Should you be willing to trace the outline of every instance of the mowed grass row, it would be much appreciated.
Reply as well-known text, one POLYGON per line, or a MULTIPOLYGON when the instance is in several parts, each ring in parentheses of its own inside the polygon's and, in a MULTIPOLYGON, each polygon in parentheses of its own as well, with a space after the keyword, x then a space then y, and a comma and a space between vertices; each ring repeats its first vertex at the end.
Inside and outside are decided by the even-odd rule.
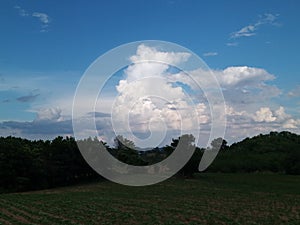
POLYGON ((173 178, 159 184, 145 187, 128 187, 108 182, 104 182, 32 192, 0 195, 0 224, 112 224, 273 224, 300 224, 300 176, 293 176, 269 174, 205 174, 198 175, 196 179, 181 180, 173 178))

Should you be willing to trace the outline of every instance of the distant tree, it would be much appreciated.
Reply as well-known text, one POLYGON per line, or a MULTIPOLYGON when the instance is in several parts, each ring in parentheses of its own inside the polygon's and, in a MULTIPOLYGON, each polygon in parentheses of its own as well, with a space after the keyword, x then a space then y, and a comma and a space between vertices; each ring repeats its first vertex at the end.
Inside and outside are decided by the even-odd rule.
POLYGON ((181 150, 182 149, 184 150, 179 154, 187 154, 187 152, 189 152, 194 151, 194 152, 189 160, 183 167, 183 168, 178 171, 177 176, 182 177, 189 178, 193 177, 194 173, 198 172, 198 167, 202 154, 202 153, 199 148, 196 148, 195 143, 195 137, 191 134, 185 134, 176 139, 172 139, 170 146, 167 146, 163 149, 169 154, 171 154, 179 145, 181 150))
POLYGON ((300 174, 300 149, 292 149, 288 155, 285 162, 285 171, 287 174, 298 175, 300 174))
POLYGON ((139 152, 135 149, 136 147, 133 141, 130 140, 120 135, 118 135, 114 140, 116 152, 116 155, 117 159, 125 163, 132 165, 137 165, 135 166, 147 165, 147 164, 142 158, 139 154, 139 152))
POLYGON ((136 146, 135 146, 134 142, 128 139, 123 137, 122 135, 118 135, 114 140, 115 146, 116 149, 121 150, 125 150, 130 149, 135 150, 136 146))
MULTIPOLYGON (((298 156, 300 149, 300 136, 286 131, 281 132, 271 132, 268 134, 261 134, 250 138, 248 137, 237 143, 232 144, 228 149, 230 151, 220 151, 213 163, 208 169, 209 171, 228 172, 257 172, 262 171, 281 172, 285 172, 289 174, 300 174, 298 170, 299 165, 298 163, 300 160, 298 156)), ((220 142, 220 140, 213 144, 217 146, 220 142)))
POLYGON ((212 149, 224 151, 224 150, 228 150, 229 146, 227 145, 227 141, 220 137, 216 139, 214 139, 211 143, 212 149))

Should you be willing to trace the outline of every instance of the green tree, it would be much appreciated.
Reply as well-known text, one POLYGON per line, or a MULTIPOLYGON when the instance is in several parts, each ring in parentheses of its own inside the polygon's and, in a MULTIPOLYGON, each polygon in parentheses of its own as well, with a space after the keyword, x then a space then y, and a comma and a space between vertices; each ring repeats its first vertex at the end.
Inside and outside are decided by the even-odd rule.
POLYGON ((141 157, 136 149, 134 142, 120 135, 118 135, 114 140, 116 152, 116 158, 121 161, 128 164, 133 165, 139 166, 143 165, 147 165, 147 164, 141 157))

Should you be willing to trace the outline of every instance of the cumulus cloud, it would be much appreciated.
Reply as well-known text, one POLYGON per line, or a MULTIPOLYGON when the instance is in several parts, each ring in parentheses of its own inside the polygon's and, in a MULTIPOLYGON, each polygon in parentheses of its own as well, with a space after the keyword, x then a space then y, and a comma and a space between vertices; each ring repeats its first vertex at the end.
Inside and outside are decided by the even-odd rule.
POLYGON ((265 14, 260 16, 259 20, 258 20, 253 24, 248 25, 243 27, 239 30, 234 32, 231 34, 231 38, 234 39, 242 37, 248 37, 256 35, 256 31, 263 25, 278 25, 280 24, 276 21, 279 15, 278 14, 274 15, 274 14, 267 13, 265 14))
POLYGON ((215 81, 213 77, 217 79, 223 91, 224 96, 227 104, 241 104, 244 108, 246 104, 248 108, 249 107, 255 107, 250 104, 256 104, 273 98, 279 96, 281 92, 276 86, 267 83, 275 79, 275 76, 267 72, 266 70, 259 68, 244 66, 238 66, 234 67, 228 67, 223 70, 212 70, 210 71, 201 69, 197 69, 188 73, 190 78, 183 72, 178 73, 168 77, 175 82, 180 82, 184 84, 189 85, 192 89, 196 90, 200 88, 204 91, 207 91, 209 94, 209 90, 215 88, 215 81))
POLYGON ((239 66, 237 67, 229 67, 222 71, 215 71, 216 75, 222 86, 228 87, 245 86, 249 87, 252 86, 257 86, 261 85, 264 81, 272 80, 275 78, 274 75, 270 74, 266 71, 264 69, 256 68, 245 66, 239 66))
POLYGON ((170 77, 174 82, 177 81, 190 86, 196 90, 199 88, 194 81, 195 79, 203 90, 214 88, 213 84, 208 78, 213 73, 221 86, 226 103, 227 127, 227 136, 231 140, 238 140, 246 136, 251 136, 261 132, 268 132, 272 130, 279 130, 288 129, 291 131, 295 132, 299 131, 298 119, 293 118, 293 116, 288 114, 283 106, 276 109, 276 105, 273 100, 281 96, 282 91, 277 86, 270 84, 276 77, 264 69, 245 66, 237 66, 233 67, 228 67, 222 70, 213 70, 209 71, 200 69, 188 72, 192 79, 185 77, 183 72, 178 73, 170 77))
MULTIPOLYGON (((36 113, 36 118, 32 121, 6 121, 0 122, 0 136, 6 136, 11 135, 18 136, 31 139, 52 139, 59 135, 62 136, 74 136, 73 130, 72 121, 67 115, 67 117, 63 116, 63 112, 60 108, 56 107, 57 108, 43 108, 38 110, 32 111, 36 113)), ((79 123, 83 129, 82 133, 78 134, 78 137, 83 138, 90 136, 94 136, 94 132, 87 129, 88 118, 95 118, 96 127, 97 127, 99 136, 113 137, 113 130, 111 129, 111 125, 110 118, 109 114, 98 112, 91 112, 84 117, 78 118, 73 122, 79 123)), ((109 143, 113 145, 113 138, 111 138, 109 143)))
POLYGON ((143 61, 148 61, 161 62, 165 64, 175 65, 180 65, 180 63, 186 62, 190 56, 190 53, 184 52, 172 52, 158 51, 156 48, 147 46, 143 44, 142 44, 138 46, 138 47, 135 55, 131 56, 130 59, 132 63, 135 63, 143 61))
POLYGON ((298 119, 296 120, 291 118, 284 122, 283 127, 283 128, 288 129, 292 129, 292 130, 296 129, 300 127, 300 119, 298 119))
POLYGON ((271 131, 279 131, 287 130, 293 132, 300 133, 300 120, 293 118, 293 116, 285 112, 285 108, 282 106, 276 109, 272 109, 266 106, 260 108, 253 113, 246 111, 239 111, 232 107, 227 107, 227 127, 226 138, 232 142, 234 141, 238 141, 245 137, 250 137, 256 135, 260 133, 268 133, 271 131))
POLYGON ((276 120, 276 117, 274 117, 272 111, 271 112, 270 108, 266 107, 262 107, 262 108, 259 109, 261 110, 256 111, 254 118, 255 121, 258 122, 272 122, 276 120))
POLYGON ((226 105, 226 115, 229 116, 240 116, 238 117, 242 116, 246 116, 249 114, 245 111, 239 111, 235 110, 232 106, 226 105))
MULTIPOLYGON (((141 44, 134 55, 129 58, 131 63, 124 71, 122 78, 116 85, 116 96, 104 96, 98 101, 94 112, 91 112, 91 107, 87 105, 94 101, 85 96, 80 99, 80 116, 73 121, 83 127, 79 137, 96 136, 87 123, 88 119, 94 118, 98 132, 98 137, 106 137, 106 142, 113 143, 113 139, 118 132, 124 135, 130 133, 127 137, 135 142, 139 146, 150 146, 151 142, 142 142, 149 138, 155 138, 165 144, 169 143, 171 137, 179 136, 181 130, 185 133, 193 133, 193 129, 201 129, 201 139, 208 137, 212 122, 211 109, 219 107, 220 102, 214 101, 208 103, 208 97, 214 94, 213 90, 218 88, 214 82, 214 77, 218 81, 223 92, 227 107, 225 111, 227 118, 227 138, 229 142, 260 133, 275 130, 288 130, 299 133, 300 121, 295 115, 288 114, 292 111, 271 101, 281 95, 281 90, 271 83, 276 77, 264 69, 246 66, 232 66, 222 69, 209 71, 202 68, 195 69, 191 71, 180 72, 168 64, 178 66, 187 62, 191 56, 184 52, 167 52, 141 44), (160 140, 161 136, 168 135, 168 139, 160 140)), ((45 138, 57 135, 72 135, 72 121, 70 120, 72 96, 61 98, 51 103, 60 107, 53 108, 48 105, 35 111, 37 115, 35 120, 30 122, 0 122, 0 134, 5 133, 20 135, 27 137, 39 136, 39 129, 45 138)), ((29 101, 33 100, 35 93, 18 100, 29 101)), ((289 93, 290 98, 296 96, 296 89, 289 93)))
POLYGON ((180 85, 176 85, 176 81, 168 78, 173 75, 169 72, 170 65, 179 65, 189 59, 189 53, 179 52, 163 52, 151 47, 140 45, 137 50, 134 56, 130 57, 132 64, 125 71, 125 79, 120 80, 116 88, 118 92, 118 96, 115 101, 112 111, 113 120, 115 124, 116 131, 120 132, 124 135, 128 133, 133 129, 136 132, 152 132, 152 135, 163 130, 166 132, 172 130, 185 130, 186 132, 198 129, 200 125, 209 121, 209 117, 207 111, 207 106, 201 102, 193 102, 191 98, 180 85))
POLYGON ((41 110, 37 111, 37 115, 35 121, 62 121, 63 119, 61 114, 62 112, 63 111, 59 108, 48 108, 44 109, 39 109, 41 110))
POLYGON ((291 115, 290 115, 285 112, 285 108, 282 106, 281 106, 275 111, 274 116, 276 116, 276 121, 283 122, 281 121, 285 121, 291 118, 291 115))
MULTIPOLYGON (((235 136, 242 137, 243 133, 237 130, 242 130, 249 135, 272 130, 278 130, 286 128, 293 129, 297 129, 297 120, 291 120, 292 116, 286 113, 284 107, 280 106, 277 110, 273 110, 268 106, 264 106, 264 102, 269 102, 281 94, 281 90, 277 86, 268 84, 277 77, 261 68, 242 66, 228 67, 222 70, 215 70, 209 71, 201 68, 192 71, 180 72, 173 74, 169 73, 167 65, 155 65, 151 71, 152 65, 147 62, 132 65, 126 71, 127 79, 121 80, 117 88, 119 95, 116 109, 120 112, 130 112, 136 123, 135 129, 149 130, 149 125, 144 122, 151 119, 168 118, 164 121, 169 129, 178 129, 180 121, 190 125, 188 118, 196 116, 201 124, 209 123, 211 120, 208 109, 208 105, 203 102, 197 102, 196 107, 202 108, 197 116, 191 112, 188 102, 182 99, 186 99, 182 86, 173 86, 179 83, 186 85, 195 91, 201 88, 207 96, 210 95, 209 90, 214 89, 214 81, 212 77, 216 77, 223 91, 225 99, 227 105, 226 112, 228 119, 228 132, 235 136), (168 101, 163 107, 158 107, 153 99, 147 96, 155 95, 163 96, 168 101), (146 96, 140 99, 131 96, 146 96), (132 103, 123 108, 125 102, 132 103), (146 79, 152 75, 152 80, 146 79)), ((155 50, 151 49, 151 54, 147 54, 150 59, 155 56, 155 50)), ((198 100, 205 100, 204 96, 198 97, 198 100)), ((143 61, 147 59, 144 55, 143 61)), ((213 101, 214 107, 217 107, 213 101)), ((140 57, 132 57, 135 59, 140 57)))
POLYGON ((299 128, 300 124, 300 120, 298 119, 293 119, 291 115, 286 113, 284 108, 285 107, 281 106, 276 110, 272 110, 268 107, 263 107, 259 109, 261 110, 256 111, 256 112, 253 118, 255 122, 261 122, 272 123, 271 127, 275 128, 276 130, 279 129, 285 129, 294 130, 299 128))

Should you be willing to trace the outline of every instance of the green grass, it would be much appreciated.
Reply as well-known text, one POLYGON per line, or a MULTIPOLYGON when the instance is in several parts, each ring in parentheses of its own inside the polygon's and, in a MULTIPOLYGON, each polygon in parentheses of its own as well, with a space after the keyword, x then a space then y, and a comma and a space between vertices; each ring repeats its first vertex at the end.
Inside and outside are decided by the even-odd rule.
POLYGON ((202 174, 191 180, 170 179, 157 185, 142 187, 129 187, 107 182, 102 182, 91 184, 40 191, 23 193, 5 194, 0 195, 0 224, 109 224, 213 224, 300 224, 300 176, 293 176, 269 174, 202 174))

